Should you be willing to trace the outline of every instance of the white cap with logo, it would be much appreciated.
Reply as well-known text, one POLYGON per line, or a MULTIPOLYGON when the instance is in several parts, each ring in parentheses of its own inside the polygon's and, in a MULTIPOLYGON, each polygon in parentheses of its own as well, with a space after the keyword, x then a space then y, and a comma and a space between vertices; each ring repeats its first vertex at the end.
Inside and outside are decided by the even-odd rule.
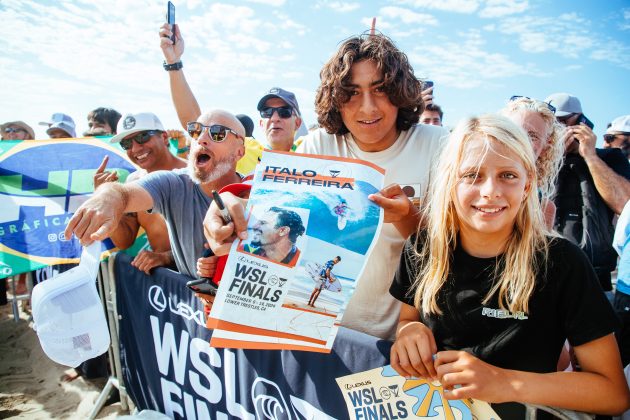
POLYGON ((143 112, 141 113, 129 113, 122 116, 119 121, 117 127, 117 135, 113 136, 110 141, 112 143, 117 143, 129 135, 134 134, 139 132, 155 130, 160 131, 165 131, 161 122, 155 114, 148 112, 143 112))

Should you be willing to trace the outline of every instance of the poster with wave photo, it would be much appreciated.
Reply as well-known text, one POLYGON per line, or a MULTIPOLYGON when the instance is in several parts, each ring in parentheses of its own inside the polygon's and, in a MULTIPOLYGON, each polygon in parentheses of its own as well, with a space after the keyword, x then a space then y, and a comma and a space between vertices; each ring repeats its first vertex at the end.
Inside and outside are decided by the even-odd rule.
POLYGON ((233 244, 207 326, 214 330, 210 344, 215 347, 270 349, 294 349, 324 352, 330 352, 339 323, 371 251, 383 221, 383 210, 367 197, 382 190, 385 170, 371 163, 354 159, 280 152, 265 151, 256 171, 246 211, 248 235, 246 240, 237 241, 233 244))

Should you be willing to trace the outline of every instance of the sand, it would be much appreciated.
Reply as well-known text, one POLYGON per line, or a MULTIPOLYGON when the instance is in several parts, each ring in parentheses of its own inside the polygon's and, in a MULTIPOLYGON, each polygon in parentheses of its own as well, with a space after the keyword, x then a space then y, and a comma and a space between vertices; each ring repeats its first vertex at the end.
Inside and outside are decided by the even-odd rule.
MULTIPOLYGON (((20 320, 16 323, 13 319, 11 305, 0 306, 0 419, 8 418, 25 419, 87 419, 94 406, 94 403, 106 382, 106 378, 88 381, 80 377, 70 382, 64 382, 60 380, 67 368, 52 361, 43 353, 36 334, 32 329, 32 324, 29 320, 29 313, 20 310, 20 320)), ((101 419, 112 419, 120 415, 128 414, 121 409, 121 403, 117 402, 102 409, 96 418, 101 419)))

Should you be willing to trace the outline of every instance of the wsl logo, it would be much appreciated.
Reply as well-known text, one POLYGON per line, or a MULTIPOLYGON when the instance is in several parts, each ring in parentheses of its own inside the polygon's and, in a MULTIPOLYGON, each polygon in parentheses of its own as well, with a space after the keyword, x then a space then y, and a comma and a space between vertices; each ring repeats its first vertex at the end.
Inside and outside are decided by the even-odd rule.
POLYGON ((116 170, 123 176, 136 169, 112 148, 101 141, 95 139, 88 141, 68 141, 22 142, 10 148, 0 156, 0 244, 5 246, 4 251, 19 256, 27 257, 45 263, 52 263, 42 258, 79 258, 81 245, 76 239, 69 241, 65 239, 63 233, 71 216, 93 191, 93 176, 105 154, 109 155, 108 170, 116 170))

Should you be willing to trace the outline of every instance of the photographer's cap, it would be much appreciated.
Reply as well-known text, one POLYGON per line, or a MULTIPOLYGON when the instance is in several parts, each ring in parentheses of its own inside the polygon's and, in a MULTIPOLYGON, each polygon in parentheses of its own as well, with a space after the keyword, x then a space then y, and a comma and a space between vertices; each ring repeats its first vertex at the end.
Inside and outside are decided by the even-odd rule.
POLYGON ((286 102, 290 106, 294 109, 297 115, 300 116, 300 112, 297 100, 293 92, 291 92, 278 87, 274 87, 269 90, 268 94, 264 95, 259 101, 257 106, 258 112, 265 108, 265 103, 268 99, 273 98, 279 98, 286 102))
POLYGON ((615 118, 612 122, 611 126, 607 128, 606 133, 607 134, 630 133, 630 115, 626 115, 615 118))
POLYGON ((555 117, 563 117, 567 116, 571 114, 581 114, 583 113, 580 102, 578 98, 567 93, 556 93, 549 96, 544 101, 556 108, 555 117))
POLYGON ((161 122, 155 114, 148 112, 143 112, 141 113, 129 113, 122 116, 117 125, 117 135, 113 136, 110 141, 112 143, 117 143, 129 135, 140 132, 154 130, 161 131, 165 131, 161 122))
POLYGON ((54 113, 49 121, 39 122, 39 125, 48 126, 46 133, 50 135, 50 131, 57 128, 62 130, 69 134, 69 137, 76 138, 75 123, 69 115, 62 113, 54 113))

